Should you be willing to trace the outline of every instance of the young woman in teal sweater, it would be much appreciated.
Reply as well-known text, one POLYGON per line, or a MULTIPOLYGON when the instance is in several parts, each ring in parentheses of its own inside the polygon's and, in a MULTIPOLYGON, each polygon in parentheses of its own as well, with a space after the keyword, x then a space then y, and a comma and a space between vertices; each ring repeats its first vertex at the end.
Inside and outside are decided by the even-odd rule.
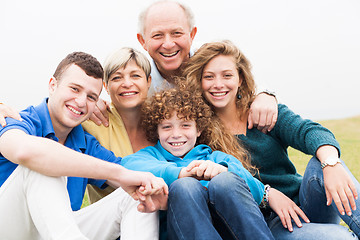
MULTIPOLYGON (((357 239, 360 235, 360 221, 358 193, 360 189, 358 182, 339 158, 340 154, 340 147, 333 134, 327 129, 312 121, 303 119, 284 105, 278 104, 278 118, 274 128, 266 134, 254 129, 247 129, 247 117, 249 113, 249 106, 254 99, 255 85, 251 71, 250 63, 234 44, 228 41, 204 44, 189 61, 188 66, 184 73, 189 88, 201 91, 204 98, 211 107, 215 115, 213 119, 219 119, 225 128, 234 134, 251 155, 251 161, 259 170, 257 177, 264 183, 281 191, 289 197, 286 201, 277 203, 281 206, 281 211, 277 212, 270 210, 264 211, 267 222, 273 234, 276 239, 357 239), (289 145, 303 152, 315 156, 310 160, 303 178, 296 170, 287 153, 289 145), (301 207, 312 222, 300 226, 296 212, 293 209, 295 204, 301 207), (357 236, 338 224, 341 216, 357 236), (292 227, 291 218, 298 227, 292 227)), ((270 189, 269 196, 273 193, 270 189)))

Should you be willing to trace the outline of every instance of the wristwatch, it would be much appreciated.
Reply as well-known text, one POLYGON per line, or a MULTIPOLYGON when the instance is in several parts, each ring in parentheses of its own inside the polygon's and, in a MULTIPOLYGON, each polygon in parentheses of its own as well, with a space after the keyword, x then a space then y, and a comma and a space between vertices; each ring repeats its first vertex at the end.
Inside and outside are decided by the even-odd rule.
POLYGON ((338 163, 341 163, 340 159, 336 157, 331 157, 327 158, 322 164, 321 162, 321 168, 323 169, 328 166, 334 166, 338 163))
POLYGON ((264 93, 274 97, 276 98, 276 94, 275 91, 271 91, 271 90, 266 89, 264 90, 263 90, 259 93, 264 93))

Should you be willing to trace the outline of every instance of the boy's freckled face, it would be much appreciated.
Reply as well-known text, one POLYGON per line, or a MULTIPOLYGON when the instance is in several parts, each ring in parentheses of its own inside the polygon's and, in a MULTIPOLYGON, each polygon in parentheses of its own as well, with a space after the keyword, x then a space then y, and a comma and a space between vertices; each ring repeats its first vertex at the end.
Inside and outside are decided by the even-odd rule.
POLYGON ((200 136, 201 132, 197 131, 196 122, 192 120, 187 121, 183 119, 179 119, 175 113, 173 113, 171 118, 163 120, 158 126, 158 132, 160 143, 163 148, 175 156, 179 157, 183 157, 187 153, 195 146, 197 138, 200 136))

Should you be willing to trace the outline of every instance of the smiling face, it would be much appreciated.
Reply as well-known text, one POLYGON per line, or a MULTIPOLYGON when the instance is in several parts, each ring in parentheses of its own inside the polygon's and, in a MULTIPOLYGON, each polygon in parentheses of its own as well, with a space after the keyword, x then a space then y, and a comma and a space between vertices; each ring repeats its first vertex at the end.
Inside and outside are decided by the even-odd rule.
POLYGON ((196 124, 194 120, 179 119, 174 111, 170 119, 166 119, 161 122, 158 126, 158 134, 160 143, 162 147, 173 155, 178 157, 182 157, 192 149, 193 149, 196 143, 197 138, 200 136, 201 132, 197 130, 196 124))
POLYGON ((184 11, 177 3, 171 2, 162 2, 151 7, 146 15, 144 27, 144 35, 138 34, 138 39, 142 46, 154 60, 158 69, 162 75, 169 76, 180 69, 181 65, 188 60, 191 45, 196 33, 196 27, 190 29, 189 23, 184 11))
POLYGON ((137 108, 143 104, 147 97, 148 90, 150 86, 151 82, 151 78, 147 79, 144 70, 138 66, 134 60, 130 60, 125 66, 120 68, 112 74, 110 76, 106 88, 111 98, 112 102, 118 111, 126 109, 137 108))
POLYGON ((74 64, 72 64, 61 74, 61 79, 51 78, 49 84, 49 92, 50 96, 48 102, 49 113, 54 127, 55 133, 58 135, 68 134, 72 129, 80 124, 88 118, 92 113, 101 91, 102 87, 102 79, 100 79, 88 76, 82 69, 74 64))
POLYGON ((236 110, 236 98, 238 89, 240 86, 242 81, 239 77, 239 74, 235 64, 234 58, 232 56, 218 55, 211 60, 205 65, 202 76, 201 83, 202 88, 205 97, 210 104, 217 110, 227 109, 236 110))

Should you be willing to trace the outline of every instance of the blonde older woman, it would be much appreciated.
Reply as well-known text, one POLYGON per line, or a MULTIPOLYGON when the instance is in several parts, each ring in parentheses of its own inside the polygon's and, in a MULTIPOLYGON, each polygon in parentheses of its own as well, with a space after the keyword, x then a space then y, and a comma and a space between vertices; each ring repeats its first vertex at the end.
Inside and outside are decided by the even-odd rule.
MULTIPOLYGON (((97 139, 102 146, 114 152, 116 156, 123 157, 133 153, 147 146, 152 145, 145 137, 145 133, 140 126, 140 108, 147 97, 147 93, 151 82, 150 71, 150 64, 145 55, 134 49, 125 47, 118 50, 108 56, 104 64, 104 86, 111 99, 111 104, 108 112, 109 120, 109 127, 99 126, 92 121, 88 121, 82 124, 83 128, 97 139)), ((139 213, 135 207, 133 212, 127 212, 128 218, 124 219, 124 223, 132 230, 132 234, 139 233, 139 239, 158 239, 158 213, 147 214, 139 213)), ((113 188, 108 187, 104 190, 92 186, 88 186, 88 193, 90 202, 94 203, 114 190, 113 188)), ((134 234, 131 238, 137 238, 134 234)))

